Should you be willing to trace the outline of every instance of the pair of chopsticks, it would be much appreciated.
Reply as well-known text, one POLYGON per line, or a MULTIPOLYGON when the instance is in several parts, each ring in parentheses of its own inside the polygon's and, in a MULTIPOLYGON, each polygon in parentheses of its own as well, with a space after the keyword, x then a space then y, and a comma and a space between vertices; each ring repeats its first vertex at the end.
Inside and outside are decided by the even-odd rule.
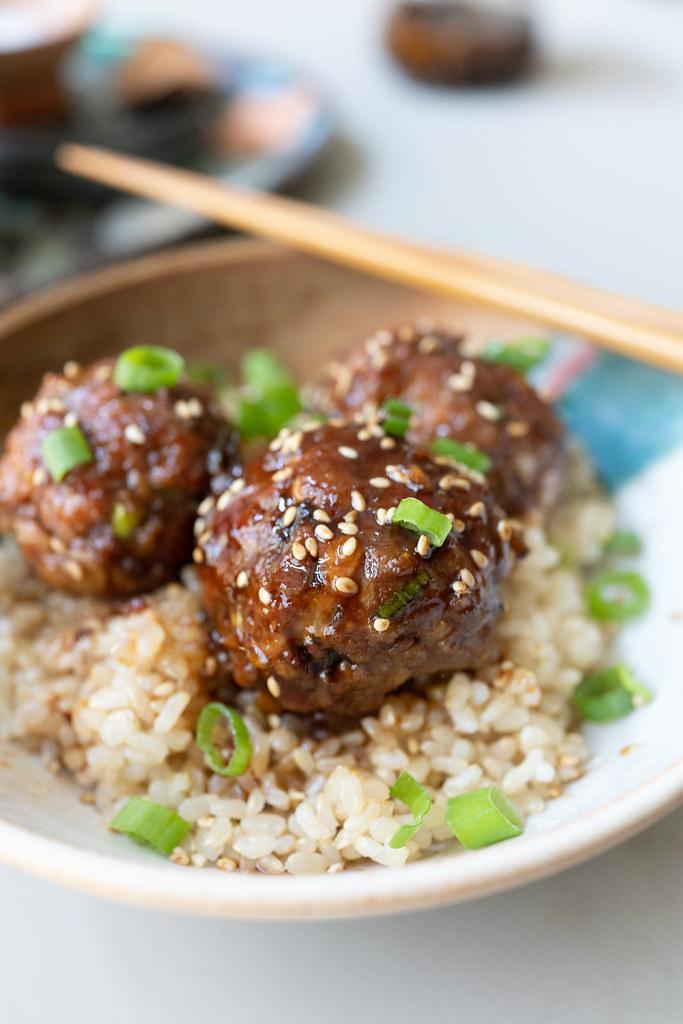
POLYGON ((366 229, 340 217, 301 201, 230 186, 200 174, 95 148, 69 144, 59 147, 56 160, 62 169, 90 180, 140 196, 192 210, 210 220, 373 275, 532 319, 543 325, 586 337, 600 346, 641 361, 683 374, 683 314, 620 297, 547 273, 456 250, 431 249, 366 229))

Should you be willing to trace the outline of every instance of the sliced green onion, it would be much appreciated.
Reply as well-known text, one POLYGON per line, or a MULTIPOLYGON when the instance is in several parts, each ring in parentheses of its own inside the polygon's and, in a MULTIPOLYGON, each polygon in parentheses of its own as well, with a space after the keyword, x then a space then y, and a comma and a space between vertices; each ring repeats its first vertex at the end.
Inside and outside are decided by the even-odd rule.
POLYGON ((399 589, 376 610, 375 616, 379 618, 391 619, 416 596, 420 591, 424 589, 431 579, 430 574, 425 570, 421 570, 415 577, 399 589))
POLYGON ((451 438, 437 438, 431 443, 430 448, 432 454, 449 458, 477 472, 484 474, 490 469, 492 462, 488 455, 469 443, 463 443, 451 438))
POLYGON ((175 811, 145 798, 136 796, 130 798, 114 817, 109 825, 112 830, 125 834, 139 843, 147 845, 168 856, 187 834, 191 828, 191 824, 178 815, 175 811))
POLYGON ((459 842, 468 849, 477 849, 521 835, 524 830, 523 820, 502 793, 496 786, 489 786, 448 799, 445 815, 446 823, 459 842))
POLYGON ((395 524, 427 536, 432 546, 441 547, 452 530, 452 523, 446 515, 431 508, 418 499, 410 497, 401 500, 394 514, 392 521, 395 524))
POLYGON ((650 690, 637 681, 622 662, 613 667, 607 668, 588 675, 575 687, 573 697, 582 719, 595 722, 607 722, 626 716, 636 707, 651 700, 653 695, 650 690))
POLYGON ((186 375, 189 380, 202 384, 207 385, 217 392, 227 385, 230 375, 227 369, 221 365, 209 362, 198 362, 189 365, 186 369, 186 375))
POLYGON ((604 553, 607 555, 630 556, 634 556, 640 553, 642 546, 641 539, 635 532, 622 529, 616 529, 607 540, 604 546, 604 553))
POLYGON ((206 765, 215 773, 222 776, 237 776, 243 774, 248 767, 252 752, 252 748, 248 730, 241 716, 233 709, 219 702, 211 702, 202 709, 197 722, 196 733, 196 744, 204 754, 206 765), (217 747, 216 738, 217 727, 222 718, 228 723, 232 736, 234 747, 232 754, 227 762, 222 751, 217 747))
POLYGON ((484 360, 501 364, 523 373, 528 372, 545 359, 550 349, 550 342, 547 338, 533 337, 522 337, 505 342, 495 340, 489 341, 480 355, 484 360))
POLYGON ((401 438, 405 436, 409 428, 409 420, 393 416, 386 416, 382 422, 382 427, 385 433, 392 436, 401 438))
POLYGON ((413 835, 418 831, 431 807, 431 798, 422 785, 412 776, 408 773, 402 772, 390 790, 391 797, 402 802, 406 805, 413 816, 413 822, 402 826, 394 833, 388 845, 394 849, 404 847, 413 835))
POLYGON ((589 612, 593 618, 602 621, 624 621, 638 617, 646 611, 650 602, 650 590, 642 576, 635 572, 615 570, 606 570, 596 577, 586 591, 586 601, 589 612))
POLYGON ((144 393, 152 393, 163 387, 172 387, 179 381, 184 369, 184 359, 175 351, 159 346, 137 346, 124 351, 118 358, 114 373, 114 382, 123 392, 144 393))
POLYGON ((141 521, 141 514, 139 510, 131 508, 121 502, 117 502, 114 506, 111 517, 111 524, 114 535, 119 539, 125 540, 131 536, 141 521))
POLYGON ((262 392, 266 391, 273 387, 291 383, 291 376, 288 371, 273 353, 265 349, 254 348, 247 351, 243 356, 241 362, 241 373, 244 383, 249 387, 262 392))
POLYGON ((59 482, 72 470, 77 467, 94 461, 93 453, 82 431, 78 425, 61 427, 52 431, 44 437, 41 447, 44 462, 53 480, 59 482))
POLYGON ((383 404, 382 409, 384 414, 382 422, 382 426, 386 434, 398 437, 404 437, 409 429, 412 411, 410 406, 396 398, 389 398, 383 404))
POLYGON ((412 410, 411 406, 394 397, 385 400, 382 407, 385 412, 389 415, 398 417, 404 419, 409 419, 412 414, 412 410))
POLYGON ((242 359, 241 369, 245 387, 238 398, 237 425, 242 436, 247 440, 260 437, 267 438, 273 437, 303 409, 296 385, 287 370, 272 353, 262 349, 254 349, 247 352, 242 359))

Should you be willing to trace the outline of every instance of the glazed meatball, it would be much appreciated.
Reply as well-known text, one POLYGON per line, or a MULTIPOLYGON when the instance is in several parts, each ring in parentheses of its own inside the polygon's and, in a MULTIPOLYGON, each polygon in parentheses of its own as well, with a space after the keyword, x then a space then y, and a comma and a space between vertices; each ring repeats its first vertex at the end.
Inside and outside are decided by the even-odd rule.
POLYGON ((210 489, 210 471, 219 475, 234 456, 234 437, 229 427, 209 407, 205 391, 182 383, 150 393, 123 393, 113 380, 115 361, 109 358, 83 369, 68 363, 61 374, 47 374, 34 401, 23 405, 21 418, 9 435, 0 465, 0 528, 12 532, 25 556, 49 585, 75 592, 97 595, 124 596, 147 591, 174 576, 192 555, 193 525, 198 505, 210 489), (44 447, 46 439, 63 427, 78 428, 84 449, 84 460, 58 480, 50 470, 44 447))
POLYGON ((449 437, 471 444, 490 457, 492 464, 486 479, 497 501, 510 515, 520 515, 535 507, 551 505, 557 496, 565 460, 565 433, 559 419, 519 372, 497 363, 464 356, 461 350, 462 338, 438 331, 403 325, 395 331, 380 330, 330 366, 319 388, 313 389, 313 402, 325 410, 375 417, 386 399, 398 398, 410 407, 412 414, 407 437, 412 443, 427 446, 436 438, 449 437))
POLYGON ((386 694, 414 677, 481 664, 489 652, 491 628, 501 610, 499 585, 521 547, 518 536, 493 501, 488 490, 472 475, 445 470, 411 445, 388 436, 376 425, 365 427, 333 420, 292 432, 284 430, 265 454, 246 465, 242 474, 212 505, 198 525, 197 560, 206 608, 228 650, 236 683, 268 691, 277 706, 300 712, 327 711, 341 715, 359 714, 376 708, 386 694), (428 536, 391 522, 398 504, 410 496, 451 519, 453 525, 441 546, 431 544, 428 536))

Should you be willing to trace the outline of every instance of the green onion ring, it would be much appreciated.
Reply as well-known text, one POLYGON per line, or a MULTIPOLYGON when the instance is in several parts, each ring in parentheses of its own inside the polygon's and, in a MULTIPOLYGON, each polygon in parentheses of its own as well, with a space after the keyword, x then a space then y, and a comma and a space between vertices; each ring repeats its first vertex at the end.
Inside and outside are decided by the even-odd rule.
POLYGON ((539 337, 521 337, 510 341, 504 342, 495 340, 489 341, 482 351, 481 356, 484 360, 509 367, 521 373, 527 373, 545 359, 550 349, 550 343, 548 339, 539 337))
POLYGON ((128 539, 133 533, 141 521, 141 514, 138 509, 130 508, 122 502, 117 502, 114 506, 111 517, 111 523, 112 531, 117 538, 123 540, 128 539))
POLYGON ((393 516, 392 523, 427 536, 431 545, 435 547, 441 547, 452 530, 452 524, 449 518, 444 514, 431 508, 419 499, 410 497, 401 500, 393 516))
POLYGON ((586 601, 588 610, 592 617, 600 621, 624 621, 638 617, 647 611, 650 601, 650 590, 644 579, 637 573, 631 571, 613 570, 605 570, 596 576, 586 591, 586 601), (610 596, 610 591, 617 591, 616 596, 610 596))
POLYGON ((158 346, 136 346, 124 351, 118 358, 114 372, 114 382, 122 391, 132 393, 152 393, 164 387, 172 387, 176 385, 182 374, 185 366, 184 359, 176 352, 170 349, 158 346))
POLYGON ((219 702, 211 702, 202 709, 198 718, 196 729, 196 744, 204 754, 206 764, 214 773, 223 776, 237 776, 246 772, 252 753, 252 746, 247 728, 241 716, 233 709, 219 702), (228 762, 226 762, 221 751, 217 749, 214 739, 217 723, 224 718, 229 724, 234 744, 234 750, 228 762))
POLYGON ((92 463, 94 459, 93 453, 85 436, 78 425, 72 426, 63 426, 52 431, 43 438, 41 448, 42 456, 50 475, 55 482, 59 482, 72 470, 81 465, 92 463))
POLYGON ((408 773, 402 772, 390 790, 391 797, 402 802, 406 805, 413 816, 412 822, 399 828, 394 834, 389 842, 389 846, 395 849, 403 847, 421 827, 424 819, 431 807, 431 799, 423 786, 412 776, 408 773))
POLYGON ((582 719, 594 722, 608 722, 628 715, 639 705, 652 700, 652 693, 647 688, 637 681, 622 662, 614 666, 598 671, 585 677, 574 689, 573 699, 582 719))
POLYGON ((606 555, 629 556, 634 556, 639 554, 642 548, 642 543, 640 538, 635 532, 622 529, 615 529, 605 543, 603 551, 606 555))
POLYGON ((460 442, 453 438, 447 437, 433 439, 429 449, 433 455, 446 457, 462 465, 484 475, 491 467, 492 461, 488 455, 471 444, 460 442))
POLYGON ((523 820, 502 793, 496 786, 488 786, 450 798, 447 803, 445 815, 446 824, 459 842, 468 849, 477 849, 521 835, 524 830, 523 820))
POLYGON ((173 810, 143 797, 135 796, 130 798, 114 817, 110 823, 110 829, 125 834, 137 842, 151 847, 167 856, 177 847, 191 829, 191 824, 181 817, 173 810))

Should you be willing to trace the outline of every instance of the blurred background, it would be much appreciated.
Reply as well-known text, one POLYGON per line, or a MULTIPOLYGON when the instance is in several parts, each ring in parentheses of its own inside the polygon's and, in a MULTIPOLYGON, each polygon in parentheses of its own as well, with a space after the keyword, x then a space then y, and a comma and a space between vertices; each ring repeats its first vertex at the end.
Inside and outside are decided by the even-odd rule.
POLYGON ((374 225, 426 240, 466 246, 561 271, 600 285, 677 305, 682 223, 683 150, 677 132, 683 98, 683 5, 677 0, 482 0, 471 4, 358 0, 332 5, 306 0, 253 0, 244 6, 217 0, 101 0, 0 0, 0 303, 78 271, 218 231, 191 215, 96 189, 56 171, 51 155, 61 139, 76 139, 196 168, 255 187, 293 191, 374 225))

